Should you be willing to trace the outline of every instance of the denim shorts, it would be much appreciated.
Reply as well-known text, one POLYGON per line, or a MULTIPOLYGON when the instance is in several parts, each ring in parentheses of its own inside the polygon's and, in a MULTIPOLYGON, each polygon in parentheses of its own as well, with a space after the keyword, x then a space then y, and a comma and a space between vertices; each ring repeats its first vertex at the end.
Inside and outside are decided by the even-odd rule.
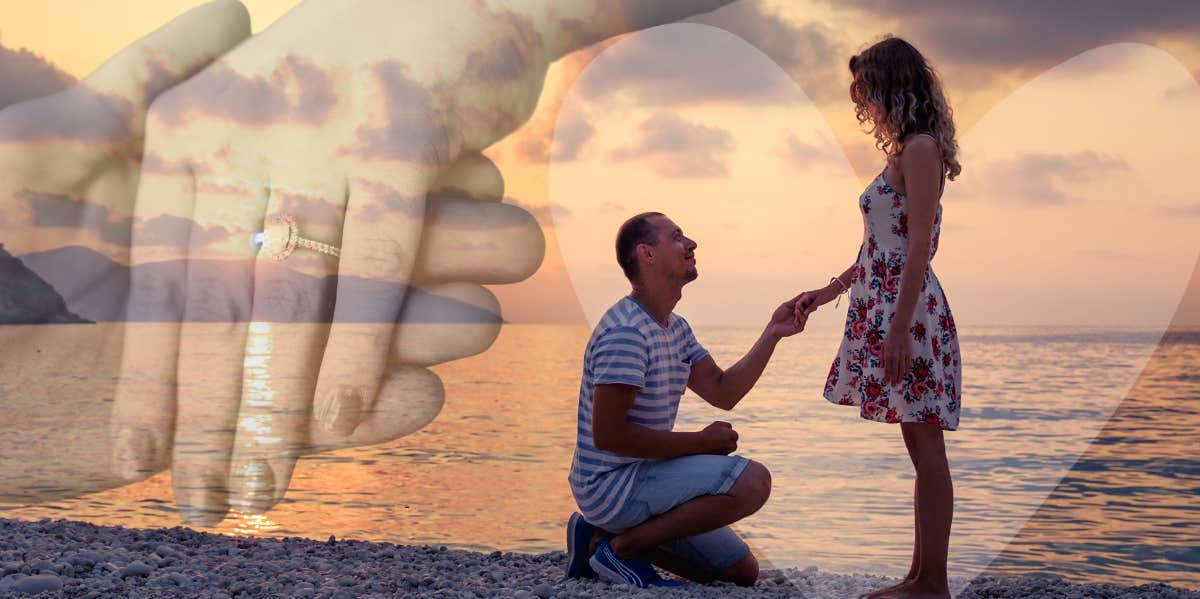
MULTIPOLYGON (((638 471, 633 481, 629 496, 617 515, 603 527, 610 532, 620 533, 658 515, 666 512, 698 496, 726 494, 750 462, 746 457, 704 454, 687 456, 666 460, 649 460, 637 463, 638 471)), ((725 526, 702 534, 665 543, 658 548, 709 570, 720 571, 737 563, 750 553, 749 547, 729 527, 725 526)))

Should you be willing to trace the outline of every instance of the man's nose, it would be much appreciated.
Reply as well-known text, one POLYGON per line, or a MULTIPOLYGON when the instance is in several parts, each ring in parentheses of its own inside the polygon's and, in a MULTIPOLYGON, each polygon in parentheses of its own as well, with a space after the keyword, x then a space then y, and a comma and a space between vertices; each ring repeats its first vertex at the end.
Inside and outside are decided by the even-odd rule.
POLYGON ((690 250, 695 250, 699 245, 693 240, 689 238, 685 238, 685 246, 690 250))

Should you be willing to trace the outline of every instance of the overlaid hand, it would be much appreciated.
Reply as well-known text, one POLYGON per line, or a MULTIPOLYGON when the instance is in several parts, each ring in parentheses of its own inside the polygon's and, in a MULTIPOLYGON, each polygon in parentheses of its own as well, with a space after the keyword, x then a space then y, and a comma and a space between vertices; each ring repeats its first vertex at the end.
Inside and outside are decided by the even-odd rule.
POLYGON ((379 0, 308 1, 195 77, 161 97, 151 109, 136 220, 183 223, 171 243, 135 233, 129 314, 135 319, 174 323, 126 339, 122 377, 114 408, 115 468, 133 480, 171 463, 177 504, 188 524, 216 524, 231 506, 250 513, 268 509, 284 496, 298 456, 365 433, 383 441, 415 431, 435 417, 443 402, 440 380, 423 367, 484 351, 501 326, 495 299, 481 284, 517 282, 537 270, 544 251, 542 233, 530 214, 502 202, 503 182, 495 166, 477 153, 519 127, 534 110, 549 63, 568 52, 608 37, 711 10, 729 0, 637 2, 527 0, 401 4, 379 0))
POLYGON ((145 225, 131 220, 138 183, 147 110, 154 99, 245 39, 250 34, 249 17, 241 4, 221 0, 198 6, 126 48, 77 84, 53 94, 0 109, 0 238, 5 270, 0 292, 0 324, 55 326, 0 326, 0 378, 6 415, 0 440, 0 501, 33 502, 76 496, 126 483, 107 472, 108 434, 103 424, 108 417, 111 383, 117 369, 123 325, 58 324, 95 320, 118 321, 126 293, 120 266, 128 262, 132 230, 145 225), (94 307, 74 315, 66 306, 94 307))

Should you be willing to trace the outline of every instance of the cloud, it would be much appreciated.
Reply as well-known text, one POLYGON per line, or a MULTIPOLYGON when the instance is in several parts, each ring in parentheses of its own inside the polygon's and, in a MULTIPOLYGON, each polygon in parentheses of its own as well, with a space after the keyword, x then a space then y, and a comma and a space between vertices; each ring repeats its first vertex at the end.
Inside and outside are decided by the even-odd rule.
POLYGON ((155 115, 168 125, 178 125, 198 115, 227 119, 242 125, 261 126, 282 122, 297 122, 310 125, 318 125, 324 122, 337 102, 337 89, 332 76, 314 64, 298 56, 290 55, 283 59, 269 78, 243 76, 222 63, 216 63, 197 77, 165 93, 155 105, 155 115))
POLYGON ((375 66, 374 74, 383 102, 384 114, 381 125, 376 126, 364 125, 358 129, 355 145, 342 151, 366 159, 421 161, 427 163, 438 163, 445 150, 434 143, 430 116, 435 114, 431 94, 419 83, 410 77, 406 65, 397 61, 386 61, 375 66))
POLYGON ((113 218, 108 208, 85 200, 64 195, 24 192, 19 195, 29 202, 34 227, 45 228, 64 228, 93 231, 107 242, 118 246, 129 247, 134 235, 139 245, 181 247, 190 243, 194 245, 205 245, 225 241, 233 234, 227 228, 219 226, 197 227, 190 219, 168 215, 162 215, 145 220, 128 217, 113 218))
POLYGON ((1174 101, 1194 98, 1198 90, 1200 90, 1200 70, 1193 72, 1193 79, 1182 82, 1175 86, 1169 88, 1163 92, 1162 99, 1165 101, 1174 101))
POLYGON ((723 177, 729 175, 728 156, 734 145, 733 137, 727 130, 688 122, 670 113, 658 113, 639 124, 640 139, 630 146, 619 147, 610 153, 609 158, 614 162, 626 162, 632 160, 647 159, 656 173, 661 176, 671 178, 702 178, 723 177))
POLYGON ((830 4, 834 9, 856 11, 864 18, 883 20, 884 26, 892 26, 920 48, 957 65, 1011 68, 1042 68, 1059 63, 1081 52, 1110 43, 1167 39, 1193 41, 1200 28, 1200 2, 1160 0, 1133 4, 1124 0, 1095 0, 1086 4, 1016 0, 1009 2, 960 2, 956 0, 927 0, 922 2, 895 3, 884 0, 850 0, 830 4))
POLYGON ((553 207, 548 204, 535 205, 522 202, 507 195, 504 199, 504 204, 510 204, 519 208, 530 214, 537 220, 542 223, 552 222, 552 218, 560 221, 571 216, 572 212, 565 206, 561 205, 553 207))
POLYGON ((816 133, 818 139, 817 143, 808 143, 800 140, 794 133, 789 131, 776 153, 788 167, 800 170, 806 170, 818 168, 825 166, 839 166, 845 164, 845 159, 842 154, 837 141, 819 132, 816 133))
MULTIPOLYGON (((1061 205, 1082 200, 1066 191, 1071 187, 1094 180, 1110 172, 1128 170, 1129 166, 1123 158, 1086 151, 1068 155, 1029 153, 1014 159, 996 162, 986 165, 982 172, 986 173, 981 180, 991 181, 994 187, 987 195, 998 201, 1017 201, 1028 205, 1043 206, 1061 205)), ((983 195, 980 191, 974 195, 983 195)))
MULTIPOLYGON (((767 60, 755 60, 746 47, 746 42, 769 41, 772 46, 784 47, 785 43, 775 41, 775 37, 785 38, 803 46, 802 34, 778 17, 770 16, 761 32, 770 31, 773 37, 763 37, 757 40, 749 36, 760 32, 752 28, 765 19, 754 5, 750 5, 755 12, 735 11, 736 19, 729 19, 730 25, 742 28, 731 36, 693 27, 668 27, 643 36, 636 36, 605 51, 603 58, 593 63, 579 83, 580 92, 589 100, 598 100, 624 94, 637 104, 654 106, 719 102, 788 103, 796 100, 795 89, 791 82, 778 76, 778 69, 767 60), (738 39, 737 35, 747 37, 746 41, 738 39)), ((786 68, 793 58, 789 55, 782 58, 770 57, 786 68)))
POLYGON ((572 161, 576 160, 580 152, 595 135, 596 130, 588 121, 576 115, 574 118, 561 119, 555 127, 554 138, 555 142, 554 151, 551 158, 556 161, 572 161))
MULTIPOLYGON (((820 102, 845 101, 849 76, 845 66, 853 47, 848 45, 842 34, 817 20, 801 23, 794 22, 772 10, 763 2, 740 1, 729 5, 711 13, 692 18, 690 22, 702 23, 720 28, 740 37, 768 56, 798 84, 810 98, 820 102)), ((794 96, 787 96, 782 101, 794 101, 794 96)))
POLYGON ((1193 202, 1188 204, 1178 205, 1161 205, 1157 206, 1156 210, 1159 214, 1170 217, 1200 218, 1200 202, 1193 202))
POLYGON ((75 79, 44 58, 25 49, 13 50, 0 45, 0 108, 27 100, 52 94, 67 88, 76 83, 75 79))
POLYGON ((228 229, 221 226, 197 226, 191 219, 170 215, 161 215, 146 220, 138 219, 133 232, 139 246, 161 246, 176 247, 209 245, 225 241, 234 234, 228 229))

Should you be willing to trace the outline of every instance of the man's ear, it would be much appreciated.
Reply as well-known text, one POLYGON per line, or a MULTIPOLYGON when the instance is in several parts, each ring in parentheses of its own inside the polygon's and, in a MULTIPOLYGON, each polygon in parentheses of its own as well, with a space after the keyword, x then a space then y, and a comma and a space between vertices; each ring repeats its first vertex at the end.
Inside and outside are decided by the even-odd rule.
POLYGON ((652 259, 653 257, 650 246, 646 244, 639 244, 637 247, 638 254, 648 259, 652 259))

